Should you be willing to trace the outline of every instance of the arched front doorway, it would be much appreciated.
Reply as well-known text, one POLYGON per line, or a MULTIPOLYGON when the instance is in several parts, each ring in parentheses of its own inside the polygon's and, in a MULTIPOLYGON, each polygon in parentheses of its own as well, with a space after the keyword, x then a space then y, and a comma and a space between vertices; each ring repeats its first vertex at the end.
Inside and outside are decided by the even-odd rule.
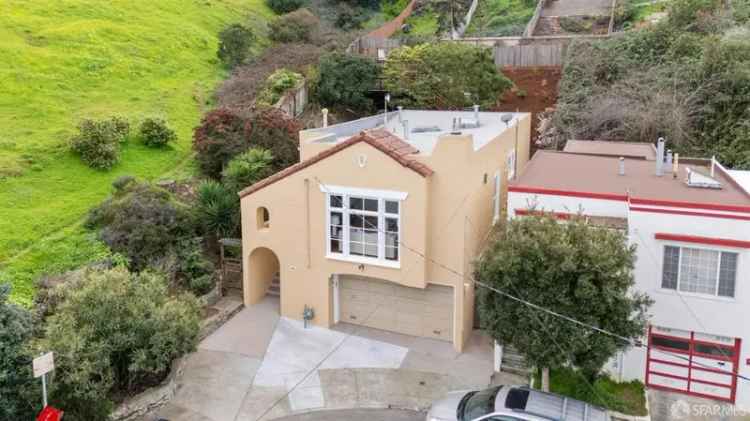
POLYGON ((246 281, 245 284, 245 300, 247 304, 255 304, 259 302, 267 295, 280 296, 281 292, 280 271, 280 266, 279 259, 273 251, 264 247, 260 247, 253 250, 248 257, 246 281))

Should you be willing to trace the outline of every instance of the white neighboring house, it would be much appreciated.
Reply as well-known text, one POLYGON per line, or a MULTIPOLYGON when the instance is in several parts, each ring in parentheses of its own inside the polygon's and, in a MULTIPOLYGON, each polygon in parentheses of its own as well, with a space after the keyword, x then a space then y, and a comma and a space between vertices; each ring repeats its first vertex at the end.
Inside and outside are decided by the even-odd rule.
POLYGON ((629 241, 637 246, 637 261, 635 267, 636 288, 647 293, 655 302, 650 309, 650 325, 644 340, 651 346, 630 349, 610 362, 608 370, 621 380, 639 379, 652 388, 734 403, 739 407, 750 409, 750 382, 730 373, 750 377, 750 173, 727 170, 714 160, 681 159, 652 144, 590 141, 569 141, 564 152, 539 151, 509 187, 508 214, 510 218, 527 214, 531 211, 551 212, 561 220, 579 213, 597 222, 627 230, 629 241))

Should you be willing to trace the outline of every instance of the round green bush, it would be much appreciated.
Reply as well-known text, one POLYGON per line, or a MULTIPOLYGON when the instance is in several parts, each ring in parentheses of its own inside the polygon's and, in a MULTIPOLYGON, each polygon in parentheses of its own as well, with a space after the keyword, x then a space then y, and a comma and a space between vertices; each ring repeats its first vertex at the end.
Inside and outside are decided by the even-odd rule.
POLYGON ((285 43, 309 41, 312 39, 313 35, 319 27, 320 23, 319 19, 311 12, 306 7, 283 15, 271 22, 269 26, 269 37, 274 41, 285 43))
POLYGON ((79 132, 71 140, 70 146, 72 151, 80 156, 81 158, 89 167, 102 170, 107 170, 112 168, 119 160, 120 156, 119 145, 125 138, 129 132, 130 128, 129 123, 125 120, 117 117, 113 117, 107 120, 99 120, 85 119, 79 123, 78 128, 79 132))
POLYGON ((277 14, 283 14, 291 12, 300 8, 304 4, 304 0, 267 0, 267 5, 277 14))
POLYGON ((139 130, 140 137, 144 144, 151 147, 163 147, 176 140, 177 138, 175 133, 167 124, 165 120, 156 118, 146 118, 141 124, 139 130))

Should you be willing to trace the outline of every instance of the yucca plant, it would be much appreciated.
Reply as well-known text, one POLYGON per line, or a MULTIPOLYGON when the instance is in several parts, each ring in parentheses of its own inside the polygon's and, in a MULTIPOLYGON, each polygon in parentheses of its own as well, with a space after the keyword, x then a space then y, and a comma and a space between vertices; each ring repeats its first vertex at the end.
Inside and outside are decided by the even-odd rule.
POLYGON ((206 234, 212 235, 217 238, 227 237, 236 235, 239 227, 239 197, 232 191, 216 181, 205 181, 198 187, 198 202, 196 207, 197 219, 206 234))

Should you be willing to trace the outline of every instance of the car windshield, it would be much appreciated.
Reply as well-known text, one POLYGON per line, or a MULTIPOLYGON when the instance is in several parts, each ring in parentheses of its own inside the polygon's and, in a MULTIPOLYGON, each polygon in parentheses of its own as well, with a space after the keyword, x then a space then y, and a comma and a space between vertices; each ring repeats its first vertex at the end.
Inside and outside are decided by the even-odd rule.
POLYGON ((495 408, 495 399, 497 394, 501 387, 501 386, 483 390, 471 395, 465 403, 463 413, 461 419, 463 421, 470 421, 493 412, 495 408))

